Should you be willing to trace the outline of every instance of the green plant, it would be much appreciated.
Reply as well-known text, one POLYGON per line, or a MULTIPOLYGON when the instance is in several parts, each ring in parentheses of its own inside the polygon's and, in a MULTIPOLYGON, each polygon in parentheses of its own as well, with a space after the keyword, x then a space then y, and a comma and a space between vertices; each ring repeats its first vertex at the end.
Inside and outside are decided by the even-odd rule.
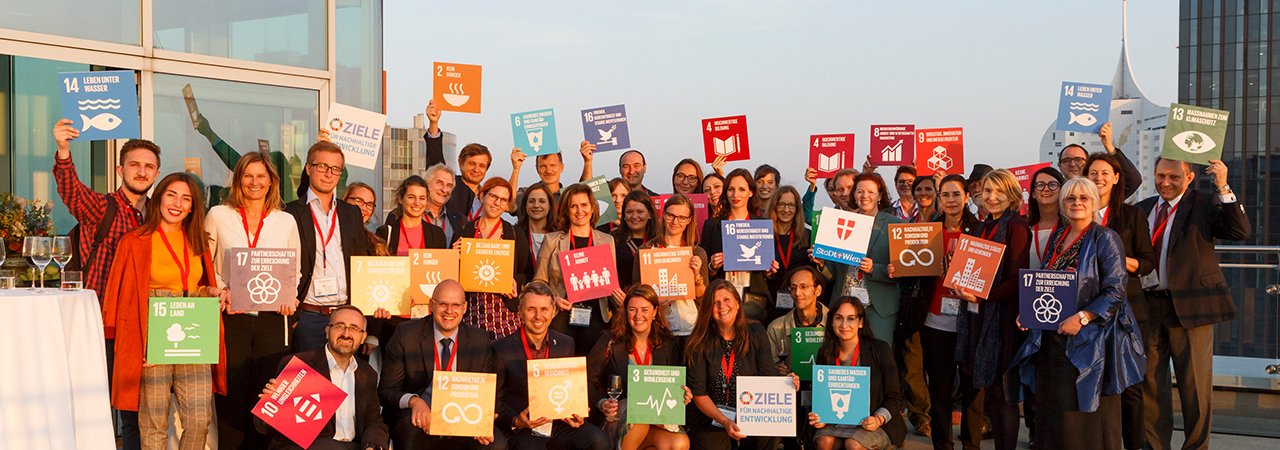
POLYGON ((30 236, 53 236, 57 233, 51 217, 53 202, 30 201, 16 196, 9 192, 0 193, 0 237, 9 252, 21 252, 23 238, 30 236))

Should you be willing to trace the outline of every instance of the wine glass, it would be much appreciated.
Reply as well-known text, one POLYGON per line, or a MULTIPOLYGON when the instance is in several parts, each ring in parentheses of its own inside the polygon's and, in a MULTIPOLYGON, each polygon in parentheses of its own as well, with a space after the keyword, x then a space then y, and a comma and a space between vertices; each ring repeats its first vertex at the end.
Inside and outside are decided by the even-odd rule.
POLYGON ((34 237, 32 241, 32 250, 29 258, 38 268, 37 278, 39 279, 39 288, 35 292, 40 293, 44 293, 43 277, 44 271, 48 264, 52 261, 51 244, 51 240, 46 237, 34 237))
POLYGON ((69 236, 57 236, 52 238, 52 247, 51 252, 53 262, 57 263, 59 267, 59 279, 62 279, 65 267, 70 261, 72 257, 72 242, 69 236))
MULTIPOLYGON (((610 400, 616 404, 622 392, 622 377, 619 375, 610 375, 607 393, 610 400)), ((616 412, 606 419, 609 421, 618 421, 616 412)))
POLYGON ((23 246, 23 256, 29 266, 27 271, 32 274, 31 281, 30 291, 36 291, 35 277, 31 267, 35 266, 34 260, 32 258, 32 253, 37 245, 36 242, 38 238, 34 236, 24 237, 23 246))

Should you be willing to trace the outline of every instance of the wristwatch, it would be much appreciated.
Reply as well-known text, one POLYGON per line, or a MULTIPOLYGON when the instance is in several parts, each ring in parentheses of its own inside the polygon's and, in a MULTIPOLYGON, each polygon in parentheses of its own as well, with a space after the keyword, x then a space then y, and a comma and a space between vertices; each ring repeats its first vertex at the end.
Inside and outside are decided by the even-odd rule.
POLYGON ((1225 194, 1231 192, 1231 189, 1229 185, 1225 184, 1224 185, 1216 191, 1220 194, 1225 194))
POLYGON ((1081 326, 1085 326, 1089 324, 1089 319, 1087 315, 1084 311, 1080 311, 1078 314, 1079 321, 1081 325, 1081 326))

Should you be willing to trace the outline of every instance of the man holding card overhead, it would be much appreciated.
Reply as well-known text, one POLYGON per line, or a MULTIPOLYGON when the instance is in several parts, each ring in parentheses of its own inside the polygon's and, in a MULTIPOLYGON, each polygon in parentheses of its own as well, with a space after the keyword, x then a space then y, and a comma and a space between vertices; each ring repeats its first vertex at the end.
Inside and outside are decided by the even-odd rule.
POLYGON ((397 416, 394 428, 395 440, 398 448, 440 448, 503 449, 506 445, 506 438, 495 429, 492 437, 480 436, 469 438, 431 435, 431 419, 432 389, 436 371, 495 373, 495 361, 486 331, 461 323, 467 307, 464 289, 457 281, 445 280, 435 288, 430 304, 431 317, 412 320, 401 324, 385 347, 379 392, 388 414, 397 416))

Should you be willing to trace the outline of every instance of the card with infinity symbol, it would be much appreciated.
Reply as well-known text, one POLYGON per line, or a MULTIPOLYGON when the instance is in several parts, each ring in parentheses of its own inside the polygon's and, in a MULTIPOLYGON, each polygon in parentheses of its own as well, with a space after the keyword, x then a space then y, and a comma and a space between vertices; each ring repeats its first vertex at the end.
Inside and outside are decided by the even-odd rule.
POLYGON ((430 434, 436 436, 470 436, 493 437, 496 382, 496 374, 440 371, 435 371, 431 402, 430 434))
POLYGON ((1077 312, 1078 289, 1076 271, 1058 271, 1021 269, 1019 282, 1019 321, 1022 327, 1030 329, 1056 330, 1062 321, 1074 317, 1077 312))
POLYGON ((230 311, 236 312, 247 311, 278 311, 281 305, 297 300, 298 272, 298 250, 291 248, 245 248, 227 248, 225 255, 229 270, 224 281, 229 288, 230 311))
POLYGON ((942 261, 944 254, 942 235, 942 223, 926 223, 888 224, 890 261, 894 266, 894 277, 936 276, 941 275, 943 267, 942 261))

